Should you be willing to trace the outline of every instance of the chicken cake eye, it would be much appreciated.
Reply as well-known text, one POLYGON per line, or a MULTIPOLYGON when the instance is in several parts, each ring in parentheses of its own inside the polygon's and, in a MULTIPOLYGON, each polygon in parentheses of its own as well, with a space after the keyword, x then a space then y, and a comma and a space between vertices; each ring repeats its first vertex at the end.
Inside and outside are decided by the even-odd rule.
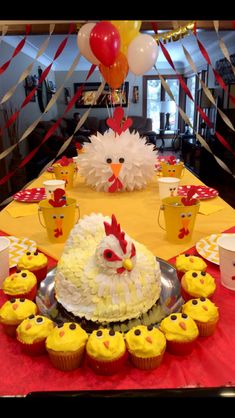
POLYGON ((107 249, 105 250, 104 250, 103 254, 104 258, 108 261, 121 261, 121 257, 120 259, 111 249, 107 249))

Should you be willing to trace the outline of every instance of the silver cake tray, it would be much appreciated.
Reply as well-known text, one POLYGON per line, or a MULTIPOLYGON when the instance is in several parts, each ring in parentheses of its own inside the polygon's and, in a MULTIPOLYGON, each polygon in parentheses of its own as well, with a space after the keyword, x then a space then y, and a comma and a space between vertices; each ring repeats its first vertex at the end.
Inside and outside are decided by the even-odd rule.
MULTIPOLYGON (((182 297, 181 298, 180 285, 176 270, 169 262, 157 257, 156 258, 160 265, 161 273, 161 292, 158 304, 161 313, 159 317, 159 322, 166 316, 174 312, 179 312, 184 301, 182 297)), ((36 298, 36 302, 41 314, 55 321, 61 320, 64 321, 68 321, 67 317, 63 317, 63 315, 57 308, 57 302, 54 293, 54 282, 56 271, 56 267, 49 272, 44 280, 40 284, 36 298)))

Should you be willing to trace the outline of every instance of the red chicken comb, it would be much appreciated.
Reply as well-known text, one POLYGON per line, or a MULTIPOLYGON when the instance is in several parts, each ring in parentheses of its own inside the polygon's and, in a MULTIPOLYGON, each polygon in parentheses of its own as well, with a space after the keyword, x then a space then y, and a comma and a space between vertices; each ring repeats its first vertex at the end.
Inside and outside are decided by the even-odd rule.
POLYGON ((176 163, 176 157, 174 156, 170 156, 167 158, 167 162, 171 165, 177 164, 176 163))
POLYGON ((107 236, 109 235, 113 235, 117 238, 119 242, 121 247, 124 254, 126 253, 127 242, 125 239, 125 233, 123 232, 121 232, 121 228, 119 223, 118 225, 116 218, 114 214, 113 214, 111 218, 112 219, 111 224, 108 224, 108 223, 104 221, 105 232, 107 236))
POLYGON ((72 158, 68 158, 65 156, 64 156, 59 160, 56 162, 58 163, 62 166, 67 166, 74 161, 73 160, 72 158))
POLYGON ((59 207, 66 206, 66 198, 65 191, 63 189, 57 188, 59 189, 55 189, 53 193, 54 195, 54 200, 52 199, 49 200, 49 204, 50 204, 54 207, 59 207))
POLYGON ((131 118, 127 118, 123 123, 124 113, 124 111, 122 107, 117 107, 116 109, 115 107, 113 118, 108 118, 106 123, 113 131, 119 135, 123 132, 124 132, 133 124, 133 120, 131 118))

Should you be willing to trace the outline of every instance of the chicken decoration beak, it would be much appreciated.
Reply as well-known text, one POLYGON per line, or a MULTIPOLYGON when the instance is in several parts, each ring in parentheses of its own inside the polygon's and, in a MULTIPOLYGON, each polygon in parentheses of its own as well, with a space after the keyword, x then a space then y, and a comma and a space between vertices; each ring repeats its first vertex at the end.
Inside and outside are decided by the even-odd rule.
POLYGON ((124 262, 122 264, 125 269, 129 271, 131 271, 133 268, 133 264, 130 258, 128 258, 122 261, 124 262))

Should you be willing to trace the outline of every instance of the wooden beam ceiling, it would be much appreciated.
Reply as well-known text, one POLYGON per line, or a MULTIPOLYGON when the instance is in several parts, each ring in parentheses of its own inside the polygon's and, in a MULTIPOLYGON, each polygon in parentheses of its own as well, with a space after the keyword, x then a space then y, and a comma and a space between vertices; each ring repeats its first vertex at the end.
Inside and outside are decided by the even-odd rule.
MULTIPOLYGON (((66 34, 68 31, 70 21, 37 21, 0 21, 0 27, 8 25, 7 35, 21 35, 25 34, 25 24, 31 24, 31 34, 48 34, 49 24, 51 23, 55 23, 55 27, 54 34, 66 34)), ((184 26, 191 21, 170 21, 160 20, 158 21, 154 21, 157 25, 158 30, 170 30, 175 29, 179 26, 184 26)), ((207 30, 214 30, 213 21, 207 21, 197 20, 197 28, 207 30)), ((233 21, 219 21, 219 30, 234 30, 233 25, 233 21)), ((141 27, 141 32, 151 31, 153 30, 151 21, 143 21, 141 27)), ((88 21, 75 21, 78 28, 88 21)))

